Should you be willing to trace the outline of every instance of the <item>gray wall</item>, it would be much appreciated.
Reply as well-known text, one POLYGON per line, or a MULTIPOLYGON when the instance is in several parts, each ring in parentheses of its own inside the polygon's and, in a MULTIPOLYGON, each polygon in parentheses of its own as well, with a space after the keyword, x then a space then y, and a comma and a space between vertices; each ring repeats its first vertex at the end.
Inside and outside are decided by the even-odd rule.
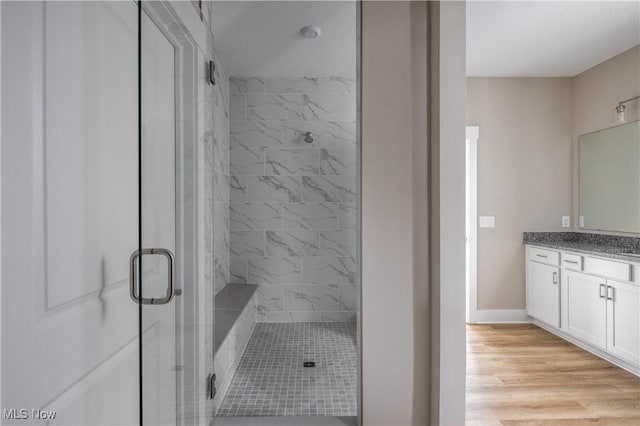
POLYGON ((258 321, 353 321, 357 310, 356 223, 356 109, 354 80, 340 77, 307 77, 297 78, 230 78, 230 157, 231 185, 229 218, 231 262, 230 273, 232 282, 258 284, 257 303, 258 321), (313 133, 313 144, 303 141, 306 131, 313 133))
MULTIPOLYGON (((572 80, 573 102, 572 106, 573 114, 573 212, 573 229, 578 229, 579 212, 578 197, 579 192, 578 171, 579 160, 578 153, 578 139, 580 135, 607 128, 615 125, 615 107, 621 101, 636 96, 640 93, 640 46, 636 46, 576 76, 572 80)), ((640 119, 640 102, 636 100, 628 104, 626 112, 627 122, 640 119)), ((636 236, 639 234, 627 234, 636 236)))
POLYGON ((525 266, 522 233, 526 231, 561 231, 561 216, 571 216, 571 141, 572 123, 571 78, 468 78, 467 83, 467 124, 480 127, 480 137, 478 144, 478 216, 496 216, 496 228, 478 228, 478 302, 479 310, 510 309, 525 309, 525 266))
MULTIPOLYGON (((522 231, 566 231, 571 229, 561 228, 561 216, 572 217, 572 229, 578 230, 578 139, 580 135, 616 125, 614 108, 619 101, 640 94, 640 47, 637 46, 574 77, 560 78, 469 78, 467 92, 467 124, 480 126, 480 138, 478 144, 478 216, 496 216, 496 228, 478 228, 478 310, 525 309, 525 295, 524 248, 522 244, 522 231)), ((640 119, 638 102, 627 105, 627 121, 640 119)))
MULTIPOLYGON (((428 382, 424 375, 416 376, 416 357, 427 356, 427 351, 414 355, 414 327, 421 327, 426 338, 428 330, 427 325, 414 323, 413 223, 411 207, 414 199, 412 178, 412 162, 414 139, 412 128, 411 35, 411 2, 364 2, 362 20, 362 224, 362 253, 363 289, 362 293, 363 411, 363 425, 413 425, 414 411, 425 409, 428 398, 428 382), (419 407, 414 403, 414 392, 423 402, 419 407)), ((424 411, 417 424, 428 424, 424 411)))
POLYGON ((465 118, 464 109, 465 99, 466 3, 459 1, 447 2, 429 2, 430 12, 429 17, 431 50, 429 59, 430 85, 429 91, 430 125, 430 211, 430 244, 429 263, 431 282, 431 306, 432 310, 431 339, 431 403, 430 424, 449 425, 464 425, 466 344, 465 333, 465 170, 465 118))
POLYGON ((464 424, 465 345, 464 308, 464 110, 465 7, 464 2, 363 2, 362 177, 363 294, 362 298, 363 402, 363 423, 369 425, 389 425, 464 424), (428 34, 433 44, 428 46, 428 34))

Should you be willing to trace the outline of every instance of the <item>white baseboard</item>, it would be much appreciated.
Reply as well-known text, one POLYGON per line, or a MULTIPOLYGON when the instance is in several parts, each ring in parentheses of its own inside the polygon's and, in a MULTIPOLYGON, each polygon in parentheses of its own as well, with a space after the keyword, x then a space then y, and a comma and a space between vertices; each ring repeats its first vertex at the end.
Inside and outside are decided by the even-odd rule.
POLYGON ((474 324, 506 323, 531 323, 532 319, 527 314, 525 309, 505 309, 503 310, 479 310, 474 313, 470 319, 469 323, 474 324))

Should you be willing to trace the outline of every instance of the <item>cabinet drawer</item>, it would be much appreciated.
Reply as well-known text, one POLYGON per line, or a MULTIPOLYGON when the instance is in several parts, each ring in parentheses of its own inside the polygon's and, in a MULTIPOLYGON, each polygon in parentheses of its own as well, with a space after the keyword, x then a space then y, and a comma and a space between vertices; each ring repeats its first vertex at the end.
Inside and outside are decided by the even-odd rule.
POLYGON ((566 253, 562 253, 562 266, 567 269, 573 270, 582 271, 583 267, 583 257, 579 255, 566 253))
POLYGON ((555 251, 549 250, 533 247, 529 247, 529 260, 547 264, 552 265, 559 265, 559 252, 555 251))
POLYGON ((584 259, 584 272, 595 274, 623 281, 631 281, 631 266, 630 264, 596 258, 586 257, 584 259))

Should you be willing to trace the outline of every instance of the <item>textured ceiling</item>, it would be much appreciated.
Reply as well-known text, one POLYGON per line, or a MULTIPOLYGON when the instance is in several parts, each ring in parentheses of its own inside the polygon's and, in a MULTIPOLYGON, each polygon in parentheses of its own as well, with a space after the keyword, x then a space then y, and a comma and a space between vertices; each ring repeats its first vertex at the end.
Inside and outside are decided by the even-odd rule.
POLYGON ((516 76, 521 77, 574 76, 640 43, 640 1, 468 1, 467 6, 467 76, 516 76))
POLYGON ((226 72, 231 76, 245 77, 250 76, 266 77, 285 76, 334 76, 355 77, 356 49, 356 7, 353 1, 212 1, 212 21, 214 37, 214 48, 226 72), (322 30, 322 35, 316 39, 304 39, 299 30, 306 25, 318 25, 322 30))
MULTIPOLYGON (((640 43, 640 1, 472 1, 467 2, 467 76, 574 76, 640 43)), ((356 7, 354 1, 213 1, 214 47, 228 74, 234 76, 259 76, 263 77, 312 75, 319 76, 339 75, 355 77, 356 41, 356 7), (305 25, 319 25, 324 33, 317 39, 305 40, 298 31, 305 25)))

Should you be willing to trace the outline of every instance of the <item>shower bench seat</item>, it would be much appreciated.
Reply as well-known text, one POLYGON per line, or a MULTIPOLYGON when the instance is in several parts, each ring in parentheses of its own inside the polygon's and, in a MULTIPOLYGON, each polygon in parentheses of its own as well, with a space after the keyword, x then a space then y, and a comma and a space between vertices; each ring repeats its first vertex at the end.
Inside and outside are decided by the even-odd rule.
POLYGON ((214 413, 218 409, 239 363, 256 323, 256 291, 259 285, 249 284, 237 284, 229 283, 215 297, 214 322, 214 365, 216 386, 218 391, 213 402, 214 413))
POLYGON ((259 286, 252 284, 237 284, 229 283, 215 296, 215 353, 223 345, 224 341, 231 331, 245 309, 245 308, 255 310, 255 305, 252 304, 254 294, 259 286))

